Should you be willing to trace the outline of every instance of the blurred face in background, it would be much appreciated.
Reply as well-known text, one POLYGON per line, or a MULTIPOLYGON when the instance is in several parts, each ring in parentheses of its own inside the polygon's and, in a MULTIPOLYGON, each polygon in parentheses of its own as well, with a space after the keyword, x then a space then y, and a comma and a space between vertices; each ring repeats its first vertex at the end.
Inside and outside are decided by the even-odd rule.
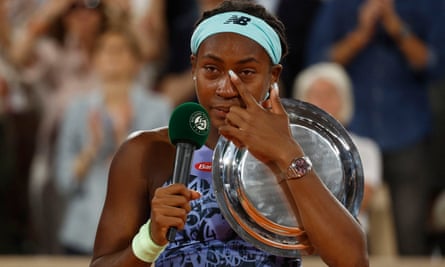
POLYGON ((315 105, 320 108, 327 112, 337 119, 339 119, 342 108, 342 99, 340 94, 335 85, 326 79, 320 78, 312 83, 307 90, 306 97, 305 101, 315 105))
POLYGON ((117 32, 107 32, 100 37, 95 51, 94 63, 97 71, 101 78, 109 81, 112 80, 130 80, 134 79, 139 70, 139 66, 140 66, 138 58, 137 44, 135 43, 124 34, 117 32))
POLYGON ((87 7, 82 1, 75 1, 68 10, 66 14, 63 19, 64 26, 70 34, 77 36, 94 36, 98 34, 102 26, 102 22, 104 18, 103 10, 99 7, 91 8, 87 7))

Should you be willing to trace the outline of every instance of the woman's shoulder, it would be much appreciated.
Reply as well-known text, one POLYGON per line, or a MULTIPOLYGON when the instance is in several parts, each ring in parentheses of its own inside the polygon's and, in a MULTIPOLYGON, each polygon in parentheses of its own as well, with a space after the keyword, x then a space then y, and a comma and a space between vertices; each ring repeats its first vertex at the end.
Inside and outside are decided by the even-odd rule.
POLYGON ((157 129, 137 131, 129 135, 127 139, 120 147, 114 157, 111 168, 111 172, 123 173, 139 173, 134 176, 145 177, 152 179, 156 177, 164 179, 170 174, 173 165, 175 154, 175 146, 171 144, 168 135, 168 127, 162 127, 157 129))
POLYGON ((147 130, 136 131, 130 134, 127 139, 122 145, 118 154, 123 154, 132 159, 133 160, 140 159, 146 162, 159 162, 164 160, 169 161, 174 157, 175 150, 175 146, 171 143, 168 134, 168 128, 165 126, 163 127, 147 130))
POLYGON ((166 125, 162 127, 156 128, 148 130, 140 130, 130 133, 123 145, 134 146, 143 149, 148 149, 153 146, 162 145, 171 146, 173 149, 173 145, 170 142, 168 134, 168 129, 166 125))

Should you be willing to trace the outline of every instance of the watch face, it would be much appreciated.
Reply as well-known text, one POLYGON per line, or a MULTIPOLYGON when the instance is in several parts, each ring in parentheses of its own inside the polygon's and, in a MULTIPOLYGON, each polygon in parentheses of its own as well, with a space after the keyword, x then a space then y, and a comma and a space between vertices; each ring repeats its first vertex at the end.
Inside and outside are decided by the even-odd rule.
POLYGON ((306 158, 298 158, 293 162, 293 166, 291 167, 294 167, 298 174, 298 177, 301 177, 305 175, 309 170, 310 166, 305 159, 306 158))
MULTIPOLYGON (((225 218, 238 235, 255 246, 272 254, 285 257, 299 257, 303 248, 297 237, 301 231, 298 220, 282 189, 278 184, 278 180, 267 166, 255 158, 244 148, 238 148, 224 137, 220 137, 214 151, 213 160, 213 181, 218 204, 225 218)), ((295 99, 280 99, 289 115, 290 125, 293 136, 302 147, 305 153, 312 163, 312 167, 330 191, 349 211, 353 215, 357 217, 363 193, 363 174, 361 162, 355 146, 343 126, 328 114, 315 106, 295 99)), ((306 172, 308 165, 304 160, 297 160, 295 171, 306 172)))
POLYGON ((282 179, 291 179, 300 178, 304 176, 311 170, 312 166, 310 159, 306 156, 302 156, 304 157, 297 158, 292 161, 291 164, 287 170, 287 173, 285 178, 282 179))

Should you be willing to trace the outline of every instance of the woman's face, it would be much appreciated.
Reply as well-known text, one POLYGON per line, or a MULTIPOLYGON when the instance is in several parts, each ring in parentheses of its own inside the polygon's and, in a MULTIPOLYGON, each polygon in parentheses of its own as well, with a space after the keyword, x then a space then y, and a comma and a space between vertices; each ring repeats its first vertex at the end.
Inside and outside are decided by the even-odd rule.
POLYGON ((244 104, 239 96, 238 92, 231 82, 228 72, 230 70, 234 71, 242 81, 245 86, 258 101, 262 102, 274 82, 277 82, 281 71, 281 65, 272 65, 269 57, 265 50, 257 43, 246 37, 233 33, 221 33, 210 36, 201 44, 196 56, 192 56, 192 72, 195 79, 195 86, 197 97, 200 103, 209 113, 212 125, 216 129, 225 123, 225 117, 231 106, 244 106, 244 104))
POLYGON ((122 33, 109 32, 101 36, 98 42, 98 46, 95 51, 94 60, 96 70, 102 79, 107 81, 116 80, 125 80, 129 81, 133 80, 139 69, 139 61, 129 42, 122 33))
POLYGON ((85 7, 83 3, 77 2, 72 6, 64 18, 65 28, 71 33, 77 36, 94 36, 98 33, 100 29, 103 16, 97 8, 89 8, 85 7))

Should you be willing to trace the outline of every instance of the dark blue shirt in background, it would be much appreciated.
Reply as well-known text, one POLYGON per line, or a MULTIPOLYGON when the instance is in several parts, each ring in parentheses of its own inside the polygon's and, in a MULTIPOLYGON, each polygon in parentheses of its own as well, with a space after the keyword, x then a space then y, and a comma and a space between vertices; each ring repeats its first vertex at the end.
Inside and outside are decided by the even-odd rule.
MULTIPOLYGON (((376 33, 370 42, 346 67, 353 83, 355 104, 355 113, 349 129, 358 134, 370 137, 377 141, 384 152, 401 149, 405 146, 417 142, 432 132, 432 117, 429 98, 429 85, 432 79, 445 77, 445 0, 396 0, 394 4, 397 12, 404 22, 416 37, 425 42, 430 52, 428 66, 422 70, 413 70, 397 45, 385 32, 380 25, 376 33)), ((343 38, 357 26, 358 10, 363 0, 330 0, 320 7, 308 46, 308 64, 329 60, 328 53, 331 46, 343 38)))

